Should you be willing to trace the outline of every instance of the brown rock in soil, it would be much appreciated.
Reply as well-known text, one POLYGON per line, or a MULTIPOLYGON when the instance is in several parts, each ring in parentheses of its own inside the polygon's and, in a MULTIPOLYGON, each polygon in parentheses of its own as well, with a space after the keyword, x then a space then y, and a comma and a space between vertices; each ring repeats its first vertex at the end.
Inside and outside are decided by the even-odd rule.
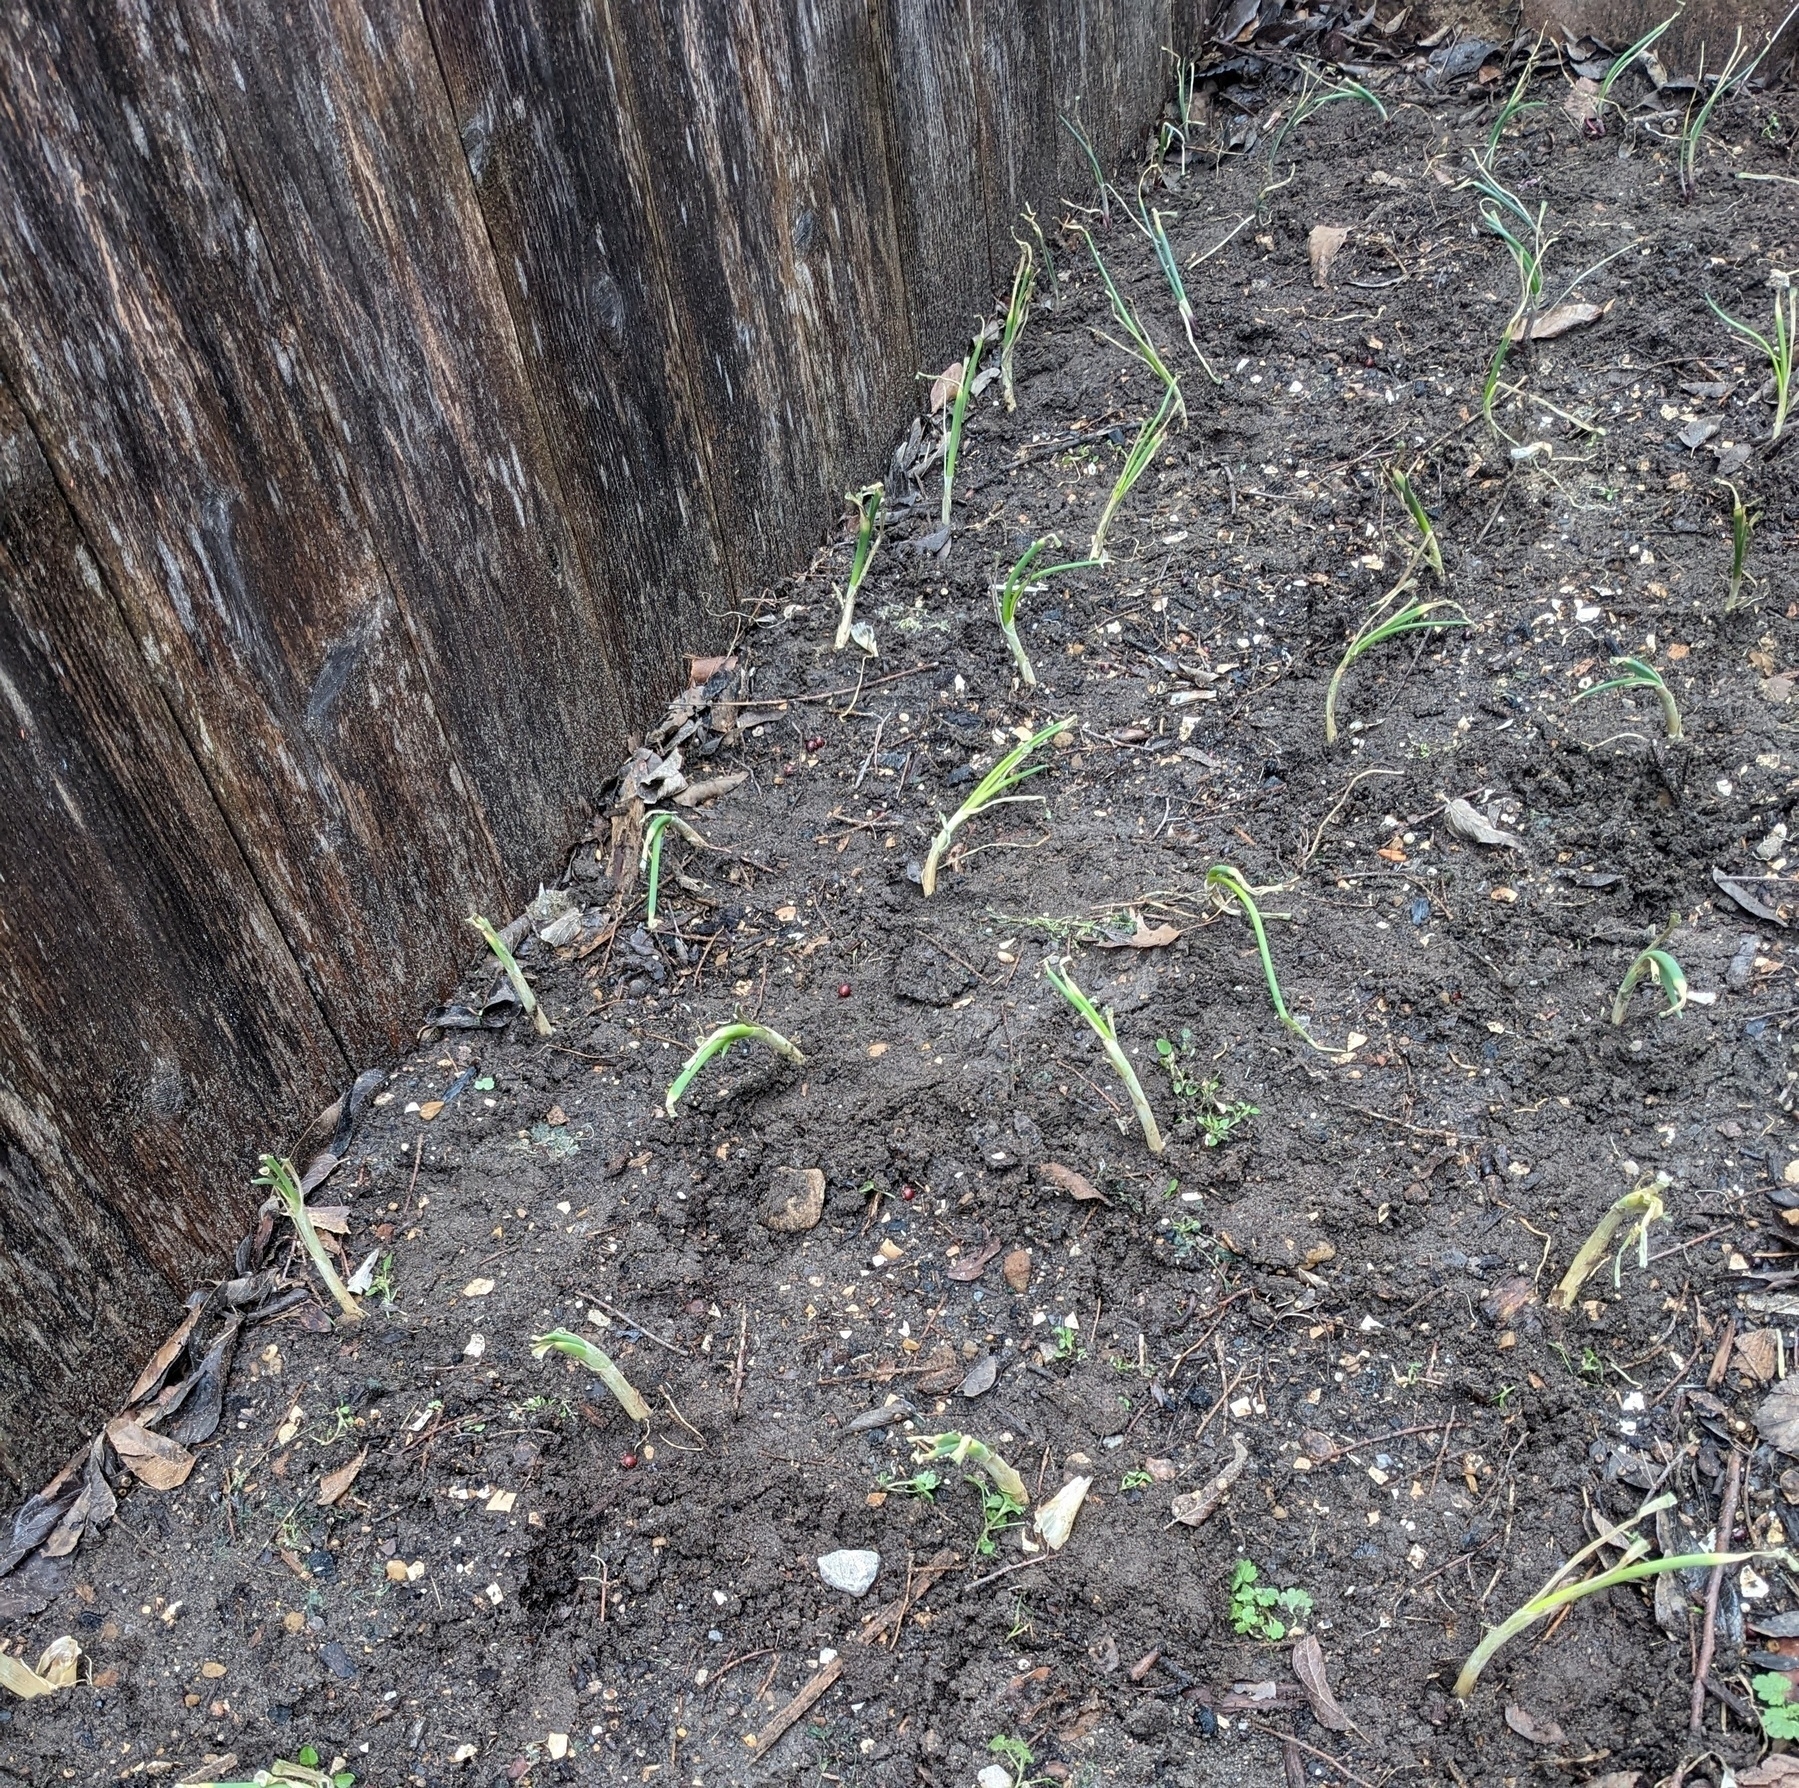
POLYGON ((1030 1249, 1018 1248, 1007 1253, 1002 1264, 1002 1275, 1007 1286, 1016 1293, 1023 1293, 1030 1285, 1032 1257, 1030 1249))
POLYGON ((766 1228, 777 1233, 798 1233, 813 1230, 822 1216, 825 1194, 825 1175, 817 1168, 777 1168, 771 1173, 769 1190, 760 1220, 766 1228))

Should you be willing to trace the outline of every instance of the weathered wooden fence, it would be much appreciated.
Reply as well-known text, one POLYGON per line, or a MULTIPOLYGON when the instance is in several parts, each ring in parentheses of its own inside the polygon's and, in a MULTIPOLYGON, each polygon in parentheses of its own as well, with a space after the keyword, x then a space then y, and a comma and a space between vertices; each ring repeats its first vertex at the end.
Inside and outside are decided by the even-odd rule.
POLYGON ((194 1278, 217 1270, 253 1204, 247 1165, 364 1067, 396 1051, 467 951, 462 913, 512 910, 579 827, 626 737, 673 693, 680 651, 717 638, 716 616, 803 556, 915 406, 918 369, 943 364, 1010 271, 1015 215, 1083 182, 1057 111, 1077 112, 1108 155, 1134 150, 1169 88, 1164 46, 1193 44, 1204 0, 361 0, 23 0, 0 15, 0 1080, 0 1481, 26 1482, 106 1413, 194 1278))

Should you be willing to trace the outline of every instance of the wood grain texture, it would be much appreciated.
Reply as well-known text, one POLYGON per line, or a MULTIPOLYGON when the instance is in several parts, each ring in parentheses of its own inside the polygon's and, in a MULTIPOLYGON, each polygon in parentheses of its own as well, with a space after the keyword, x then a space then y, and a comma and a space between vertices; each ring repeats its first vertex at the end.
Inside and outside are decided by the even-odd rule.
POLYGON ((920 406, 919 372, 946 362, 1009 279, 1018 208, 1032 202, 1049 229, 1090 178, 1055 115, 1076 106, 1109 165, 1135 150, 1169 86, 1162 47, 1195 27, 1198 0, 289 0, 276 12, 245 0, 24 0, 0 19, 0 566, 0 799, 17 822, 0 836, 0 1434, 22 1395, 63 1412, 0 1453, 0 1475, 22 1482, 64 1452, 195 1277, 222 1262, 250 1206, 249 1167, 356 1069, 391 1054, 464 956, 468 904, 509 914, 575 833, 626 742, 674 691, 680 649, 715 646, 736 610, 807 555, 920 406))
POLYGON ((243 1152, 247 1125, 273 1140, 340 1083, 346 1065, 160 695, 20 409, 0 388, 0 805, 0 958, 8 967, 0 982, 0 1478, 15 1473, 38 1406, 91 1426, 104 1418, 178 1305, 171 1289, 200 1275, 255 1205, 243 1152))

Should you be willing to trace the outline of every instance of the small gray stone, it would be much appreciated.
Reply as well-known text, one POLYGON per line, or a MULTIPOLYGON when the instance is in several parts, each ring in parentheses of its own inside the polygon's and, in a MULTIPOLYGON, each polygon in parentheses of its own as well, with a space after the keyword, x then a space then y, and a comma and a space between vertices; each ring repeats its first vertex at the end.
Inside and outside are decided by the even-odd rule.
POLYGON ((777 1233, 796 1233, 812 1230, 820 1220, 824 1206, 826 1185, 824 1173, 816 1168, 800 1169, 784 1167, 773 1170, 761 1220, 765 1227, 777 1233))
POLYGON ((826 1584, 857 1598, 864 1596, 875 1582, 882 1562, 878 1551, 863 1549, 843 1549, 823 1555, 817 1561, 820 1575, 826 1584))

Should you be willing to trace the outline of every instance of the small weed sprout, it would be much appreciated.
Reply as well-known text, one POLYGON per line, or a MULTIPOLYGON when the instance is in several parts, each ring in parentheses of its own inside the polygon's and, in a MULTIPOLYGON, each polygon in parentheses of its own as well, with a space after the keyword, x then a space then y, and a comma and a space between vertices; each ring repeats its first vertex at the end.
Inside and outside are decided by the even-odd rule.
POLYGON ((466 922, 480 934, 488 949, 499 962, 523 1011, 531 1016, 536 1034, 544 1036, 552 1035, 552 1027, 539 1006, 537 999, 513 953, 488 920, 476 913, 472 913, 466 922))
POLYGON ((1632 1219, 1621 1240, 1614 1266, 1614 1289, 1620 1284, 1624 1252, 1635 1242, 1641 1271, 1648 1266, 1648 1239, 1651 1225, 1664 1219, 1665 1209, 1662 1195, 1673 1182, 1663 1172, 1614 1201, 1577 1252, 1566 1273, 1546 1300, 1549 1308, 1566 1311, 1572 1309, 1580 1290, 1605 1255, 1619 1229, 1632 1219))
POLYGON ((1771 446, 1781 438, 1787 418, 1793 381, 1795 343, 1799 338, 1799 289, 1790 273, 1777 270, 1769 279, 1774 291, 1771 332, 1768 336, 1727 313, 1707 293, 1706 302, 1731 331, 1760 350, 1770 367, 1775 390, 1775 416, 1767 444, 1771 446))
POLYGON ((1351 638, 1327 685, 1324 715, 1325 741, 1334 743, 1338 735, 1336 716, 1337 699, 1343 677, 1359 658, 1379 645, 1409 634, 1472 625, 1460 605, 1444 597, 1423 602, 1413 595, 1395 610, 1391 605, 1412 588, 1409 574, 1366 617, 1351 638))
POLYGON ((845 501, 855 509, 857 520, 857 532, 850 571, 842 600, 843 606, 833 648, 841 652, 849 642, 854 621, 856 598, 871 566, 878 544, 877 524, 884 497, 884 487, 877 483, 846 494, 845 501))
POLYGON ((1667 924, 1631 962, 1614 997, 1610 1022, 1619 1027, 1625 1022, 1631 997, 1646 975, 1651 978, 1664 996, 1665 1004, 1658 1017, 1671 1017, 1683 1010, 1688 1002, 1689 988, 1683 968, 1677 959, 1665 946, 1679 923, 1680 915, 1676 912, 1667 924))
POLYGON ((967 1480, 980 1491, 982 1502, 982 1531, 975 1547, 977 1556, 993 1556, 999 1535, 1017 1524, 1029 1502, 1028 1490, 1021 1476, 1000 1456, 975 1436, 952 1432, 912 1437, 913 1464, 933 1464, 940 1461, 967 1468, 982 1476, 967 1475, 967 1480))
POLYGON ((1732 500, 1731 528, 1732 532, 1732 556, 1727 597, 1724 612, 1731 613, 1746 605, 1741 593, 1744 581, 1757 582, 1746 573, 1746 560, 1758 516, 1748 509, 1734 484, 1726 480, 1717 480, 1730 493, 1732 500))
POLYGON ((533 1358, 541 1359, 553 1351, 576 1361, 598 1376, 632 1422, 649 1423, 652 1413, 644 1400, 609 1356, 586 1338, 559 1327, 533 1338, 530 1345, 533 1358))
POLYGON ((638 870, 646 875, 646 923, 650 930, 656 927, 664 833, 671 828, 693 845, 703 846, 704 842, 694 828, 679 816, 667 810, 656 810, 646 817, 638 870))
POLYGON ((1252 889, 1236 867, 1226 864, 1216 864, 1207 871, 1204 885, 1221 897, 1235 902, 1251 925, 1272 1003, 1279 1020, 1284 1027, 1314 1048, 1330 1054, 1326 1046, 1312 1038, 1306 1026, 1291 1014, 1279 984, 1267 939, 1264 922, 1252 889))
POLYGON ((1155 1048, 1170 1076, 1172 1089, 1177 1099, 1190 1103, 1193 1109, 1183 1117, 1197 1123, 1202 1133, 1205 1148, 1220 1146, 1237 1126, 1260 1114, 1260 1108, 1243 1101, 1227 1101, 1220 1095, 1220 1081, 1214 1077, 1196 1077, 1189 1066, 1195 1049, 1191 1029, 1182 1029, 1179 1045, 1164 1036, 1156 1039, 1155 1048))
POLYGON ((983 347, 987 338, 988 326, 984 322, 976 327, 969 354, 964 361, 944 445, 940 523, 946 527, 950 524, 953 486, 967 410, 983 347))
POLYGON ((1235 1564, 1230 1581, 1230 1615, 1233 1632, 1272 1643, 1286 1638, 1290 1627, 1311 1614, 1314 1604, 1309 1592, 1299 1588, 1277 1590, 1260 1582, 1260 1570, 1250 1558, 1240 1558, 1235 1564))
POLYGON ((364 1313, 339 1276, 311 1218, 299 1181, 291 1162, 271 1154, 262 1154, 254 1183, 269 1188, 293 1225, 301 1243, 345 1318, 352 1321, 360 1321, 364 1313))
POLYGON ((1622 666, 1622 673, 1575 695, 1576 702, 1613 691, 1642 688, 1654 691, 1661 703, 1667 740, 1678 741, 1683 738, 1681 717, 1674 696, 1657 670, 1646 662, 1635 658, 1616 658, 1611 661, 1614 670, 1622 666))
POLYGON ((665 1094, 665 1112, 670 1119, 675 1118, 677 1102, 709 1059, 727 1052, 736 1042, 757 1041, 796 1065, 804 1065, 806 1058, 792 1042, 766 1026, 737 1020, 716 1029, 703 1040, 684 1064, 665 1094))
POLYGON ((1086 1358, 1086 1350, 1080 1346, 1078 1324, 1070 1317, 1052 1326, 1051 1333, 1054 1359, 1059 1362, 1086 1358))
POLYGON ((1035 688, 1038 680, 1018 635, 1016 621, 1019 599, 1028 588, 1040 587, 1043 580, 1063 572, 1088 568, 1098 563, 1091 559, 1059 563, 1038 569, 1037 562, 1048 549, 1062 545, 1059 537, 1052 534, 1034 540, 1011 568, 1002 584, 995 586, 994 593, 1000 627, 1024 683, 1035 688))
POLYGON ((882 1474, 876 1479, 880 1490, 888 1494, 908 1496, 926 1502, 933 1502, 935 1494, 942 1484, 941 1475, 933 1471, 923 1470, 902 1479, 891 1473, 882 1474))
POLYGON ((1035 1788, 1035 1784, 1048 1778, 1035 1777, 1031 1774, 1035 1764, 1035 1754, 1025 1739, 1001 1735, 989 1739, 988 1752, 1004 1759, 1005 1767, 1011 1778, 1011 1788, 1035 1788))
POLYGON ((1764 1735, 1771 1739, 1790 1740, 1799 1739, 1799 1705, 1792 1705, 1795 1689, 1793 1678, 1784 1672, 1770 1671, 1756 1674, 1750 1681, 1757 1703, 1757 1713, 1764 1735))
POLYGON ((1015 348, 1029 315, 1037 278, 1035 251, 1030 244, 1014 236, 1021 252, 1015 271, 1009 301, 1000 336, 1000 378, 1003 401, 1008 412, 1015 411, 1014 360, 1015 348))
POLYGON ((1044 975, 1075 1011, 1093 1029, 1110 1064, 1124 1086, 1151 1154, 1161 1155, 1164 1143, 1155 1117, 1132 1064, 1118 1041, 1112 1008, 1099 1009, 1074 981, 1065 957, 1060 964, 1045 960, 1044 975))
POLYGON ((1471 1694, 1486 1664, 1508 1640, 1572 1602, 1617 1586, 1671 1572, 1712 1568, 1744 1562, 1765 1554, 1757 1552, 1705 1552, 1646 1559, 1649 1540, 1630 1531, 1676 1501, 1672 1494, 1665 1493, 1642 1506, 1635 1515, 1581 1548, 1551 1575, 1537 1595, 1500 1624, 1490 1629, 1467 1659, 1452 1689, 1456 1698, 1465 1699, 1471 1694), (1606 1544, 1623 1549, 1621 1562, 1579 1582, 1567 1583, 1564 1579, 1606 1544))
POLYGON ((1155 1480, 1153 1474, 1146 1469, 1134 1468, 1122 1473, 1119 1484, 1120 1494, 1146 1489, 1152 1486, 1155 1480))
POLYGON ((1105 544, 1110 525, 1123 501, 1151 464, 1167 438, 1178 399, 1178 391, 1171 387, 1165 394, 1156 412, 1142 424, 1099 517, 1089 548, 1089 562, 1107 563, 1105 544))
POLYGON ((1435 526, 1407 472, 1396 464, 1389 468, 1389 480, 1421 535, 1421 543, 1414 554, 1429 564, 1440 584, 1445 580, 1445 571, 1435 526))
POLYGON ((934 893, 941 861, 962 826, 988 808, 1038 798, 1010 793, 1025 780, 1049 767, 1046 763, 1026 764, 1025 760, 1039 747, 1073 724, 1072 715, 1043 729, 1005 754, 976 786, 959 808, 942 823, 932 842, 921 872, 921 888, 927 898, 934 893))
POLYGON ((1717 77, 1710 93, 1701 101, 1698 96, 1704 91, 1704 52, 1702 47, 1698 83, 1681 130, 1677 161, 1680 192, 1683 200, 1690 202, 1696 190, 1696 157, 1713 111, 1731 88, 1743 85, 1759 63, 1766 49, 1743 65, 1742 30, 1738 27, 1732 51, 1721 74, 1717 77))

